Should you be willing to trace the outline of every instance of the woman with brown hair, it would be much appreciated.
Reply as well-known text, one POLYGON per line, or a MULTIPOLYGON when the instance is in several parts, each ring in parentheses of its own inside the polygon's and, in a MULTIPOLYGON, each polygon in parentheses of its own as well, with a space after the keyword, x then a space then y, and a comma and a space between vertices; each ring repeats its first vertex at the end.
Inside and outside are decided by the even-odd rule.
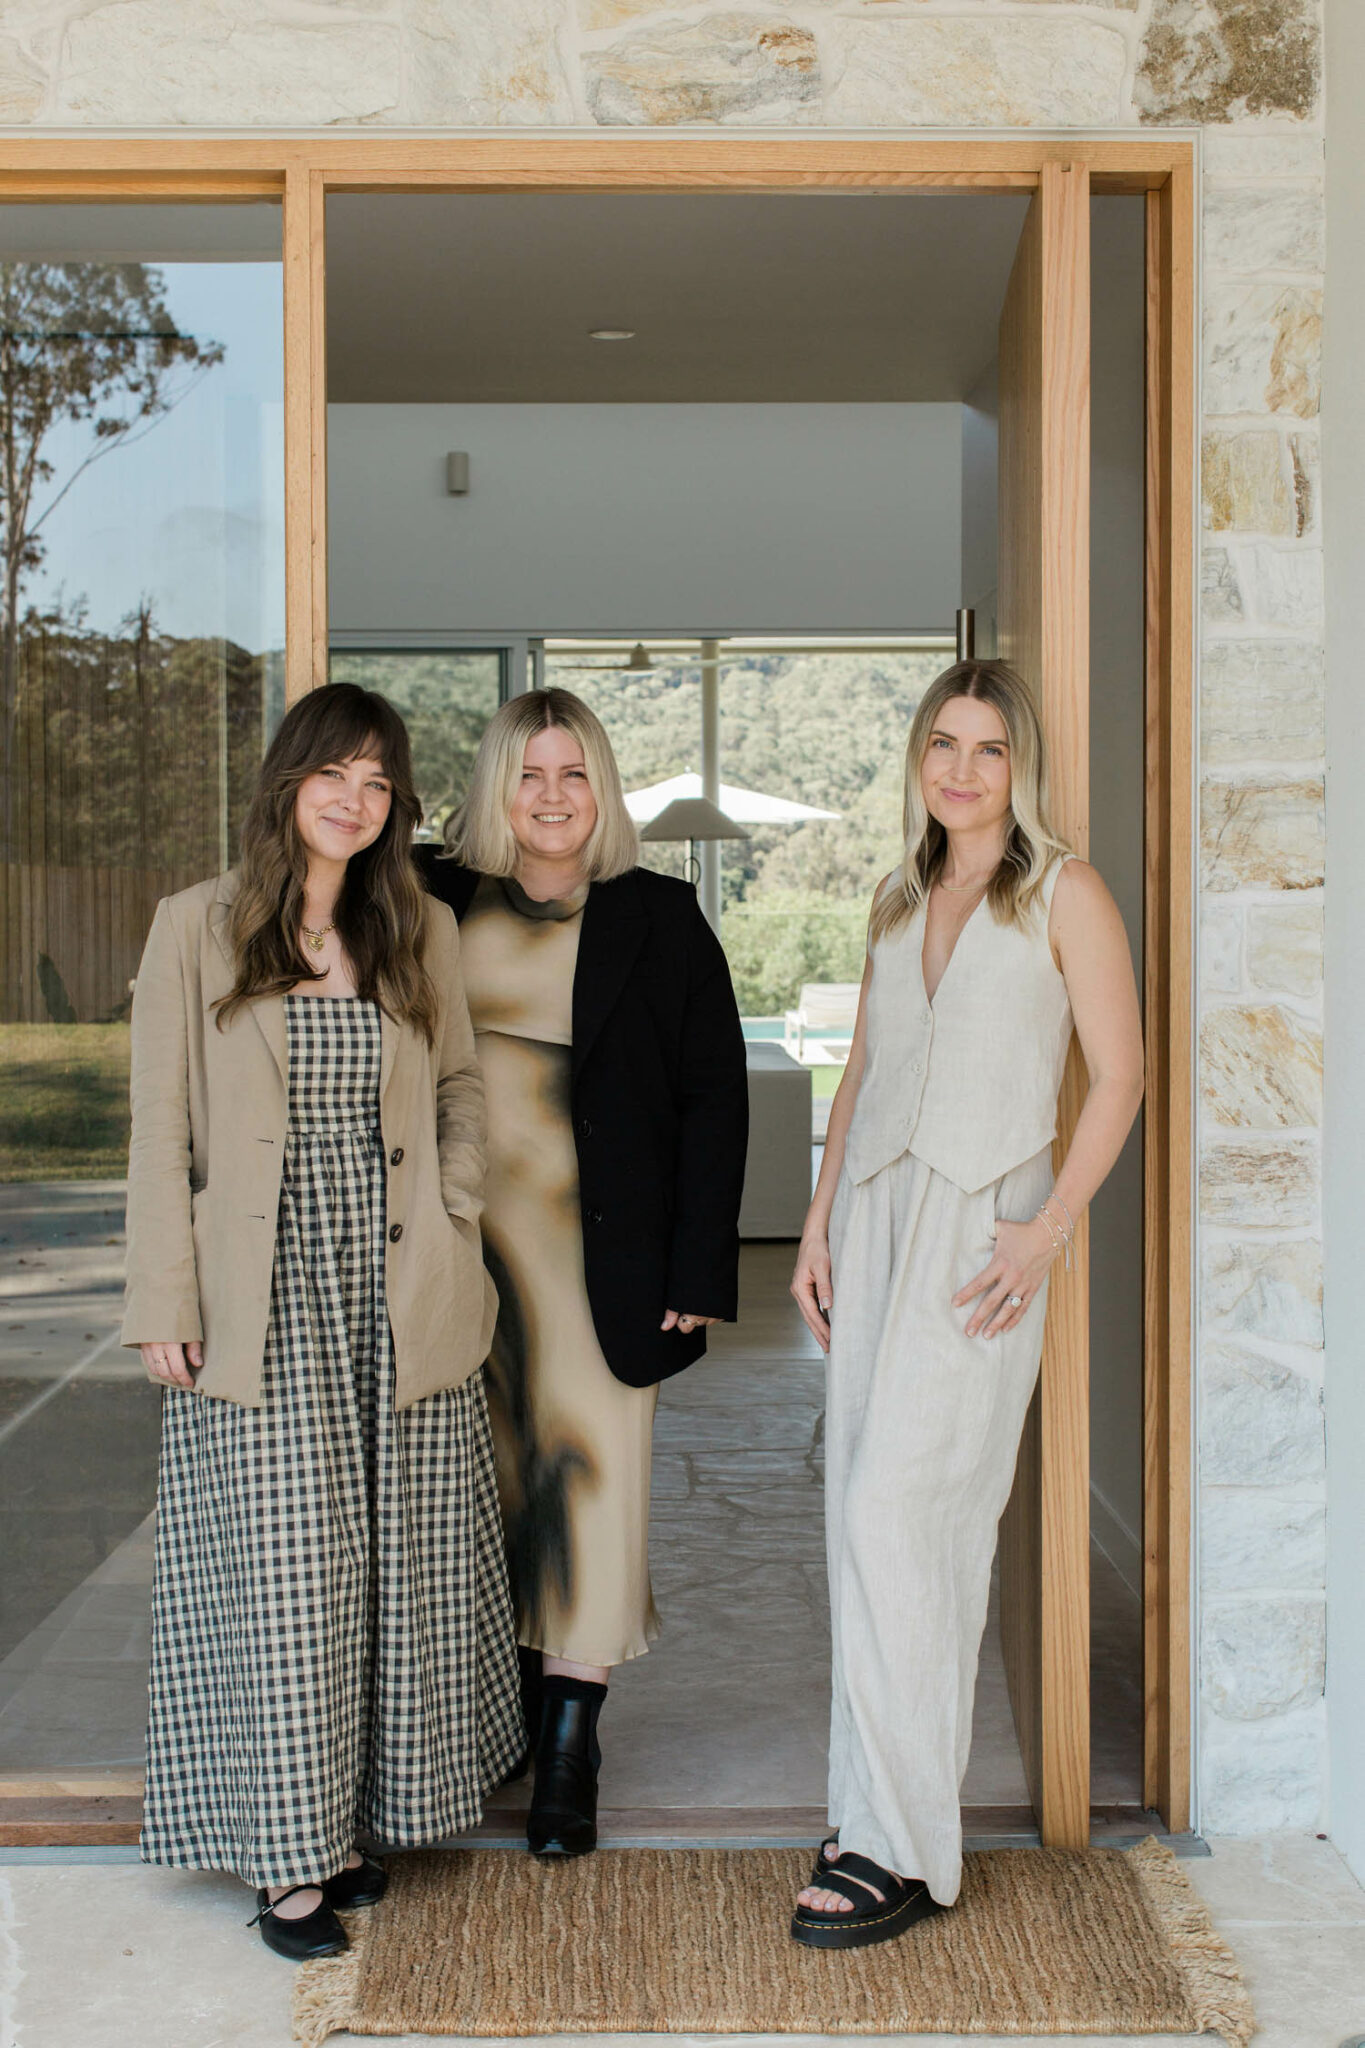
POLYGON ((157 1525, 149 1743, 142 1853, 147 1862, 233 1871, 257 1888, 262 1939, 291 1960, 337 1952, 347 1942, 335 1909, 372 1903, 384 1890, 384 1870, 355 1846, 361 1832, 395 1846, 416 1847, 467 1829, 525 1744, 483 1376, 497 1301, 482 1268, 483 1102, 452 916, 422 893, 408 852, 419 813, 403 722, 382 697, 340 684, 316 690, 289 711, 267 752, 244 828, 239 869, 160 903, 134 990, 126 1344, 140 1346, 149 1376, 165 1388, 157 1525))

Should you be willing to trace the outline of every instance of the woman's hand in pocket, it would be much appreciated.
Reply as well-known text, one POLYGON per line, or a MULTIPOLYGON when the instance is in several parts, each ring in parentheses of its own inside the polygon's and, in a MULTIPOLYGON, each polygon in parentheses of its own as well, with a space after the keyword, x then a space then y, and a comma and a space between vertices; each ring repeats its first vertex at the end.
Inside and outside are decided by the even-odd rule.
POLYGON ((953 1297, 953 1307, 963 1307, 975 1300, 978 1304, 965 1328, 968 1337, 983 1332, 989 1338, 1014 1326, 1026 1313, 1056 1256, 1057 1244, 1044 1223, 1036 1218, 1026 1223, 1000 1219, 996 1223, 996 1252, 989 1265, 953 1297))
POLYGON ((822 1231, 808 1231, 802 1238, 790 1287, 804 1320, 824 1352, 828 1353, 830 1346, 829 1314, 832 1307, 832 1276, 827 1234, 822 1231))
POLYGON ((148 1378, 163 1385, 193 1390, 194 1374, 203 1366, 203 1350, 201 1341, 193 1340, 187 1343, 143 1343, 139 1347, 148 1378))

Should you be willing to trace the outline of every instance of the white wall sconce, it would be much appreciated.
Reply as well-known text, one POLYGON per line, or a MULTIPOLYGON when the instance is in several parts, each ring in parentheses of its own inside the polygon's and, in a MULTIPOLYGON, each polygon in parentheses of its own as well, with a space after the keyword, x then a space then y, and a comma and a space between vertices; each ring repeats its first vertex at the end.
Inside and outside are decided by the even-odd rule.
POLYGON ((446 454, 446 474, 447 492, 451 495, 468 495, 470 490, 469 473, 469 457, 466 451, 456 451, 446 454))

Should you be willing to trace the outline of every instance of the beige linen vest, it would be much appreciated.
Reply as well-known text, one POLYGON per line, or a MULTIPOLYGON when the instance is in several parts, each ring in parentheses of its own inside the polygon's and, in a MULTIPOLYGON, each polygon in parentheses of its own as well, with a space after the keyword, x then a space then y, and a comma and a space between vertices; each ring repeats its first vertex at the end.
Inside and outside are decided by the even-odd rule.
POLYGON ((1027 931, 997 923, 984 899, 966 921, 931 1005, 923 979, 924 910, 874 946, 868 995, 866 1064, 846 1145, 845 1162, 853 1181, 863 1182, 908 1151, 967 1192, 975 1192, 1039 1152, 1055 1136, 1057 1101, 1073 1027, 1069 998, 1048 941, 1048 917, 1061 859, 1047 873, 1027 931))

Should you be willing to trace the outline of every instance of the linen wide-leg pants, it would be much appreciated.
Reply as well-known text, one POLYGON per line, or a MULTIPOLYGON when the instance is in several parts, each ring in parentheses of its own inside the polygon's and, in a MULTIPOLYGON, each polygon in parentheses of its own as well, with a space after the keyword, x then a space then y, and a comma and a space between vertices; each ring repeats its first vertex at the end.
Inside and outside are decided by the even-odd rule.
POLYGON ((1050 1147, 971 1195, 908 1153, 860 1185, 842 1177, 831 1216, 832 1308, 828 1379, 826 1513, 833 1642, 829 1817, 842 1845, 907 1878, 921 1878, 942 1905, 955 1901, 961 1878, 960 1788, 968 1760, 976 1676, 999 1519, 1011 1490, 1019 1442, 1040 1365, 1047 1283, 1014 1328, 989 1340, 964 1334, 972 1309, 952 1307, 953 1294, 987 1266, 994 1253, 994 1221, 1031 1219, 1053 1184, 1050 1147))

